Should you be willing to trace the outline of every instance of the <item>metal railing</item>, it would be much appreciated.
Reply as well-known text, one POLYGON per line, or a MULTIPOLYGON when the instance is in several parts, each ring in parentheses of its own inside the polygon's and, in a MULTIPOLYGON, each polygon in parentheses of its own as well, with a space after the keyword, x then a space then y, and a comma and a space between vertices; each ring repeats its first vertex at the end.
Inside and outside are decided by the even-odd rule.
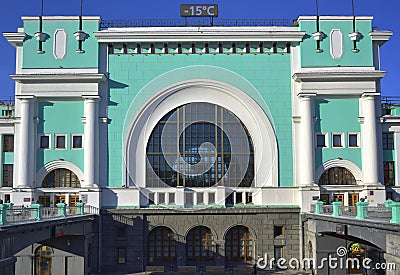
POLYGON ((137 19, 115 20, 102 20, 100 24, 101 29, 111 28, 134 27, 184 27, 213 26, 227 27, 240 26, 293 26, 296 24, 296 20, 286 19, 226 19, 207 17, 185 17, 187 18, 171 19, 137 19))
POLYGON ((37 209, 33 208, 27 208, 20 206, 22 207, 13 207, 12 209, 8 209, 6 217, 7 217, 7 222, 10 223, 16 223, 29 221, 33 221, 36 219, 37 213, 37 209))
POLYGON ((386 220, 390 220, 392 217, 392 213, 391 211, 387 211, 386 207, 378 206, 368 206, 367 209, 367 217, 365 218, 371 219, 386 220))
POLYGON ((320 214, 331 215, 333 214, 333 206, 331 205, 323 205, 322 208, 322 213, 320 214))

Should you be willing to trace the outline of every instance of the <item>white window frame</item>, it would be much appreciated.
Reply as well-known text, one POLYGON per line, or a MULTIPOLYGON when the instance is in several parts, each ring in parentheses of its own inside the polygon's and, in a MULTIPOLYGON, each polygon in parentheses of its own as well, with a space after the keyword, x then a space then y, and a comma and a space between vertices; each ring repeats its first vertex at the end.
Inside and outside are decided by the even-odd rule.
POLYGON ((51 136, 50 134, 39 134, 38 143, 38 148, 42 150, 48 150, 52 149, 51 136), (49 141, 49 147, 47 148, 42 148, 41 145, 41 138, 44 137, 46 137, 44 136, 48 137, 49 141))
POLYGON ((65 134, 55 134, 54 137, 54 149, 57 150, 66 150, 68 148, 67 139, 67 135, 65 134), (65 147, 63 148, 58 148, 57 141, 57 137, 60 137, 63 136, 65 140, 65 147))
POLYGON ((327 148, 329 147, 328 136, 326 132, 316 132, 315 135, 315 147, 318 148, 327 148), (323 135, 325 140, 325 146, 322 147, 318 146, 317 140, 318 142, 318 137, 319 135, 323 135))
POLYGON ((82 150, 84 147, 84 138, 83 134, 71 134, 70 142, 70 146, 71 150, 82 150), (74 137, 78 137, 76 136, 80 136, 82 140, 82 147, 79 148, 75 148, 73 147, 74 143, 74 137))
POLYGON ((344 148, 345 146, 344 140, 344 136, 343 132, 332 132, 331 137, 331 147, 334 148, 344 148), (334 146, 334 135, 340 135, 341 139, 341 146, 334 146))
POLYGON ((360 148, 360 134, 357 132, 349 132, 347 135, 347 147, 350 148, 360 148), (350 139, 350 135, 356 135, 357 137, 357 145, 355 146, 350 146, 350 142, 349 144, 350 139))

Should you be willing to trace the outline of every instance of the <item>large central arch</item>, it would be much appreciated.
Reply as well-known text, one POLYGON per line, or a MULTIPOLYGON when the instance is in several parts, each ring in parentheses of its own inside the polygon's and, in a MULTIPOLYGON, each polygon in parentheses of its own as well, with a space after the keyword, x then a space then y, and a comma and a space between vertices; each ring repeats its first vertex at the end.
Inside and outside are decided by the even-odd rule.
POLYGON ((253 141, 254 148, 255 168, 255 187, 261 187, 265 186, 274 187, 278 186, 278 151, 276 138, 272 124, 265 113, 255 101, 242 91, 228 84, 219 81, 206 79, 194 79, 173 84, 160 91, 150 98, 135 115, 130 124, 124 142, 124 157, 125 171, 124 184, 128 186, 145 187, 146 177, 146 145, 153 129, 160 119, 171 110, 182 105, 194 102, 203 102, 218 105, 234 113, 246 126, 253 141))

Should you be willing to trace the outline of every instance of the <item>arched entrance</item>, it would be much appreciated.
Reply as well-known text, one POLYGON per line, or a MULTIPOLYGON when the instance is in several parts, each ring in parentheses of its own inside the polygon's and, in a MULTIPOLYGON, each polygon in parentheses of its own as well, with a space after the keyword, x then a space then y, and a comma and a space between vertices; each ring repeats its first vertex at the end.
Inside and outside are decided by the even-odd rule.
POLYGON ((225 241, 225 256, 227 262, 252 262, 253 258, 253 246, 254 248, 253 238, 247 227, 243 226, 234 226, 226 232, 225 241))
POLYGON ((39 246, 35 251, 35 275, 50 275, 53 273, 51 272, 52 266, 52 258, 53 252, 51 248, 47 246, 39 246))
POLYGON ((159 226, 150 231, 148 238, 148 259, 149 263, 156 263, 171 262, 171 263, 176 261, 176 244, 175 235, 171 229, 167 227, 163 226, 159 226))
POLYGON ((214 260, 215 249, 215 245, 213 235, 211 231, 208 227, 202 226, 198 226, 191 229, 188 233, 186 239, 186 256, 188 262, 210 262, 214 260))

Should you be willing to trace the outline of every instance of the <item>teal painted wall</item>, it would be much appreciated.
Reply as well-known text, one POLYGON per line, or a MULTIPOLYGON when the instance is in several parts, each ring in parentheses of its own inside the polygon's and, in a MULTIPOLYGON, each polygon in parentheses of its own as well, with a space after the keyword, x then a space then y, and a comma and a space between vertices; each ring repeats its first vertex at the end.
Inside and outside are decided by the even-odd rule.
POLYGON ((3 164, 14 164, 14 152, 2 152, 3 156, 2 154, 2 160, 3 164))
POLYGON ((83 172, 84 162, 84 149, 71 149, 71 134, 84 134, 84 126, 82 122, 82 118, 84 115, 84 106, 83 102, 77 101, 73 102, 59 101, 53 101, 51 102, 38 102, 38 109, 39 121, 37 130, 38 134, 51 134, 50 140, 51 149, 37 149, 37 165, 36 169, 39 170, 45 164, 51 161, 58 160, 60 158, 73 163, 79 167, 83 172), (54 149, 55 141, 55 134, 67 134, 66 141, 67 149, 54 149))
POLYGON ((49 35, 47 40, 43 44, 44 54, 37 54, 38 46, 38 42, 34 35, 39 29, 39 21, 28 21, 24 22, 24 30, 27 35, 27 37, 23 44, 23 68, 98 68, 98 43, 93 33, 99 29, 99 23, 92 21, 83 21, 83 31, 86 32, 89 36, 83 43, 83 48, 86 53, 77 53, 78 43, 73 35, 78 29, 79 25, 78 20, 74 21, 61 21, 43 21, 43 32, 49 35), (54 34, 57 29, 64 29, 67 34, 67 51, 66 56, 62 59, 56 59, 53 53, 54 34))
POLYGON ((331 99, 319 100, 319 99, 315 101, 315 115, 317 118, 314 128, 315 132, 326 132, 328 136, 328 148, 315 148, 315 165, 316 169, 326 161, 340 157, 342 159, 351 161, 357 165, 360 169, 362 168, 361 147, 356 148, 351 148, 347 147, 348 143, 348 132, 359 133, 359 145, 361 146, 361 130, 359 120, 359 103, 358 99, 331 99), (332 133, 343 133, 345 146, 342 148, 332 148, 332 133))
POLYGON ((240 88, 243 92, 256 96, 254 91, 258 92, 259 96, 256 100, 270 118, 275 130, 279 149, 279 182, 281 186, 293 186, 292 126, 291 101, 291 85, 290 54, 261 54, 257 55, 249 54, 215 54, 208 54, 150 55, 143 54, 139 55, 109 55, 110 89, 110 98, 108 108, 108 116, 111 121, 108 128, 109 180, 109 186, 122 186, 123 177, 123 145, 125 126, 135 114, 127 113, 129 108, 138 110, 144 101, 160 90, 173 83, 189 79, 204 78, 221 81, 240 88))
POLYGON ((357 53, 352 52, 353 46, 353 42, 347 35, 353 31, 352 20, 342 21, 343 22, 333 21, 320 21, 320 31, 324 32, 326 36, 320 43, 320 48, 324 51, 321 53, 317 53, 316 51, 317 44, 312 35, 316 30, 316 25, 315 21, 299 21, 299 30, 307 32, 302 43, 300 43, 301 61, 301 67, 348 66, 373 66, 373 59, 372 40, 368 33, 372 31, 372 26, 370 21, 357 22, 356 28, 362 35, 361 40, 357 43, 357 47, 360 51, 357 53), (343 56, 339 59, 334 59, 330 53, 330 33, 332 29, 340 29, 343 36, 343 56))

